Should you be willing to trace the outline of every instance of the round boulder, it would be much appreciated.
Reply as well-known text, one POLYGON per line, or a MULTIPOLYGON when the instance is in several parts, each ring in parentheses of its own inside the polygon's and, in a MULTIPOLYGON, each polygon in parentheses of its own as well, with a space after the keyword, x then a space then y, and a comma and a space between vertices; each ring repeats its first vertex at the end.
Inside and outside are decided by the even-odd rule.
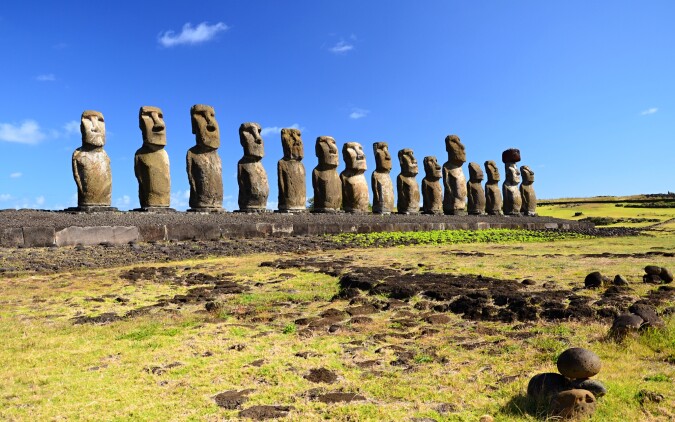
POLYGON ((561 392, 552 398, 550 406, 550 416, 557 417, 564 419, 580 419, 591 416, 596 411, 596 399, 593 394, 589 391, 581 389, 574 389, 561 392))
POLYGON ((641 327, 642 328, 652 327, 656 328, 660 328, 665 326, 664 322, 658 315, 655 308, 653 306, 642 303, 636 303, 630 306, 629 311, 638 316, 642 318, 644 322, 641 327))
POLYGON ((643 281, 644 283, 655 284, 661 284, 662 282, 660 275, 652 274, 645 274, 643 277, 643 281))
POLYGON ((619 315, 615 318, 609 332, 609 336, 617 341, 621 341, 631 334, 637 333, 644 322, 643 318, 637 315, 629 313, 619 315))
POLYGON ((502 162, 505 163, 515 163, 521 161, 521 157, 519 149, 513 148, 511 148, 504 151, 503 150, 502 157, 502 162))
POLYGON ((569 388, 569 379, 558 373, 543 373, 533 376, 529 381, 527 389, 527 395, 531 400, 538 401, 548 400, 552 396, 559 392, 569 388))
POLYGON ((602 287, 604 280, 604 279, 601 273, 597 271, 590 273, 585 277, 584 284, 586 288, 597 288, 602 287))
POLYGON ((613 280, 613 284, 616 286, 624 286, 628 285, 628 282, 625 277, 622 276, 617 274, 614 278, 613 280))
POLYGON ((674 278, 673 275, 672 271, 671 271, 665 267, 661 267, 660 276, 660 277, 664 282, 668 283, 672 282, 674 278))
POLYGON ((591 379, 577 379, 570 382, 570 387, 573 389, 580 389, 589 391, 597 398, 604 396, 607 392, 606 386, 599 381, 591 379))
POLYGON ((588 349, 580 348, 570 348, 563 352, 558 358, 557 363, 557 367, 560 373, 568 378, 574 379, 581 378, 589 378, 595 375, 600 371, 602 364, 598 355, 588 349))
POLYGON ((644 268, 645 273, 649 275, 660 275, 661 271, 661 267, 654 265, 649 265, 644 268))

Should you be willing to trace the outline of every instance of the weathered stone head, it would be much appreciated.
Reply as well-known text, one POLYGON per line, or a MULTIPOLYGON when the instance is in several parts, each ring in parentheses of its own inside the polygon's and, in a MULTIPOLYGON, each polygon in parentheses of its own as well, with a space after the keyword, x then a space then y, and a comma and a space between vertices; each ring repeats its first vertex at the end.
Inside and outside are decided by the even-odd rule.
POLYGON ((425 176, 427 179, 434 180, 439 180, 442 176, 441 170, 441 166, 439 165, 435 156, 428 156, 424 157, 423 164, 424 164, 425 176))
POLYGON ((375 142, 373 145, 373 149, 375 157, 376 165, 376 171, 381 172, 388 172, 392 170, 392 165, 391 156, 386 142, 375 142))
POLYGON ((196 141, 198 145, 211 149, 217 149, 220 145, 220 140, 219 127, 215 117, 215 112, 212 106, 199 104, 197 105, 193 105, 190 110, 192 129, 192 133, 196 135, 196 141))
POLYGON ((166 145, 166 139, 165 124, 163 118, 163 114, 161 108, 150 106, 142 106, 139 111, 139 126, 142 132, 143 141, 144 145, 158 147, 162 147, 166 145))
POLYGON ((521 157, 519 149, 513 148, 511 148, 504 151, 503 150, 502 157, 502 162, 504 163, 508 163, 510 162, 515 163, 520 161, 521 157))
POLYGON ((327 136, 321 136, 316 139, 315 152, 318 159, 320 169, 321 168, 336 168, 339 164, 339 158, 337 146, 334 138, 327 136))
POLYGON ((281 130, 282 149, 283 147, 284 160, 292 160, 301 161, 304 156, 304 151, 303 142, 301 138, 301 131, 294 128, 285 128, 281 130))
POLYGON ((480 182, 484 179, 484 175, 482 170, 479 164, 477 163, 471 162, 469 165, 469 177, 471 182, 480 182))
POLYGON ((97 111, 87 110, 82 113, 81 118, 81 123, 80 127, 82 138, 82 142, 83 146, 102 147, 105 143, 105 125, 103 115, 97 111))
POLYGON ((515 184, 521 183, 520 182, 520 173, 518 170, 517 166, 513 163, 506 165, 506 183, 515 184))
POLYGON ((350 171, 359 172, 363 172, 367 169, 365 157, 362 146, 358 143, 354 142, 348 142, 343 145, 342 153, 343 155, 343 159, 345 162, 346 170, 350 171))
POLYGON ((419 171, 417 162, 413 154, 413 149, 403 149, 398 152, 398 156, 400 164, 401 170, 401 174, 406 177, 413 177, 417 175, 419 171))
POLYGON ((460 138, 456 135, 449 135, 445 138, 446 150, 448 153, 448 161, 453 164, 459 166, 463 165, 466 161, 466 154, 464 145, 461 143, 460 138))
POLYGON ((261 136, 261 127, 258 123, 248 122, 246 123, 242 123, 239 128, 239 132, 240 142, 244 150, 244 156, 251 159, 259 160, 263 158, 264 154, 264 147, 263 140, 261 136))
POLYGON ((488 183, 497 182, 500 180, 500 176, 499 171, 495 162, 496 161, 489 160, 484 163, 485 171, 487 174, 488 183))
POLYGON ((534 181, 534 172, 528 167, 530 166, 521 166, 520 168, 520 172, 522 176, 522 180, 523 184, 527 184, 525 185, 532 184, 534 181))

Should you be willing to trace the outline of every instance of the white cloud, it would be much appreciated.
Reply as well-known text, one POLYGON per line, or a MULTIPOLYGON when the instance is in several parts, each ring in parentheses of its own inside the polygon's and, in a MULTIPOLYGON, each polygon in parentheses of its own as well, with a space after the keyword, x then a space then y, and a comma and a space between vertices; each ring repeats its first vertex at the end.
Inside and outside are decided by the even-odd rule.
POLYGON ((36 77, 36 80, 42 82, 51 82, 56 80, 56 78, 54 74, 41 74, 36 77))
POLYGON ((9 175, 10 178, 20 178, 22 175, 22 173, 20 172, 14 172, 9 175))
POLYGON ((35 203, 39 206, 40 206, 44 205, 45 201, 45 197, 43 196, 39 196, 35 198, 35 203))
POLYGON ((299 124, 295 123, 290 126, 280 127, 276 126, 272 127, 268 127, 262 128, 261 132, 261 136, 265 137, 265 136, 273 134, 280 134, 281 130, 284 128, 289 128, 298 129, 302 130, 299 125, 299 124))
POLYGON ((119 208, 127 208, 130 206, 131 202, 131 197, 128 195, 124 195, 121 197, 117 198, 115 202, 115 206, 119 208))
POLYGON ((183 26, 182 31, 178 34, 171 30, 161 33, 158 38, 158 42, 165 47, 171 47, 183 44, 196 44, 205 42, 212 39, 220 32, 225 31, 228 29, 227 25, 221 22, 211 25, 205 22, 203 22, 193 28, 191 23, 187 23, 183 26))
POLYGON ((349 116, 352 119, 359 119, 367 116, 370 112, 371 111, 363 109, 357 108, 353 108, 352 111, 349 116))
POLYGON ((37 122, 29 119, 21 123, 21 125, 16 125, 8 123, 0 123, 0 141, 28 144, 36 144, 45 139, 46 137, 45 133, 41 130, 37 122))
POLYGON ((337 54, 344 54, 354 49, 354 46, 351 44, 349 44, 343 40, 339 41, 339 42, 329 49, 332 53, 337 54))
POLYGON ((181 191, 182 190, 171 192, 170 198, 171 206, 175 208, 181 209, 185 209, 189 204, 190 190, 189 189, 181 191))
POLYGON ((78 121, 72 120, 63 125, 64 136, 68 137, 80 133, 80 122, 78 121))
POLYGON ((3 202, 12 200, 13 198, 11 194, 0 194, 0 202, 3 202))
POLYGON ((651 107, 653 108, 650 108, 641 112, 640 114, 644 116, 645 115, 655 114, 658 110, 659 109, 655 107, 651 107))

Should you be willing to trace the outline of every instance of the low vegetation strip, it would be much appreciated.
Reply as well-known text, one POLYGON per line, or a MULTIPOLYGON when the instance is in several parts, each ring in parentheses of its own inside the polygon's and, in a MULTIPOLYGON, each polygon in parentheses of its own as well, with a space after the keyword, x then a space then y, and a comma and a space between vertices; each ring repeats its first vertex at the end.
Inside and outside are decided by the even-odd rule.
POLYGON ((418 245, 433 244, 487 243, 517 243, 544 242, 567 240, 585 239, 595 237, 587 234, 567 231, 539 230, 505 229, 487 229, 483 230, 442 230, 418 232, 384 232, 361 234, 348 233, 331 236, 336 242, 349 243, 359 246, 377 246, 381 247, 414 244, 418 245))

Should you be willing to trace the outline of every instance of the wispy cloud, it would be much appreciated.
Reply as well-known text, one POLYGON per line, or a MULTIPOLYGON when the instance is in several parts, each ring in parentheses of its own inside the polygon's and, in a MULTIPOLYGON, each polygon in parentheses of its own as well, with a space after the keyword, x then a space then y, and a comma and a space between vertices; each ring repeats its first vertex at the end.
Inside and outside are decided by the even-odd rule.
POLYGON ((352 119, 358 119, 366 117, 370 112, 371 111, 363 109, 357 108, 353 108, 352 111, 349 116, 352 119))
POLYGON ((80 122, 78 121, 72 120, 63 125, 63 131, 65 136, 68 137, 80 133, 80 122))
POLYGON ((28 144, 36 144, 45 139, 47 136, 41 129, 39 125, 36 121, 28 119, 23 122, 19 125, 8 123, 0 123, 0 141, 28 144))
POLYGON ((4 202, 9 201, 13 199, 13 196, 10 194, 0 194, 0 202, 4 202))
POLYGON ((187 44, 189 45, 203 43, 211 40, 220 32, 226 31, 229 27, 225 24, 221 22, 211 25, 205 22, 203 22, 193 28, 191 23, 187 23, 183 26, 182 31, 178 34, 170 30, 159 34, 158 41, 163 47, 172 47, 178 45, 187 44))
POLYGON ((340 40, 340 41, 328 50, 332 52, 332 53, 337 54, 344 54, 354 49, 354 45, 348 43, 343 40, 340 40))
POLYGON ((20 172, 14 172, 10 174, 9 177, 15 179, 15 178, 19 178, 22 177, 22 173, 20 172))
POLYGON ((115 206, 119 208, 128 209, 131 203, 131 197, 128 195, 123 195, 115 200, 115 206))
POLYGON ((658 112, 658 108, 654 107, 647 109, 641 112, 640 114, 644 116, 645 115, 656 114, 654 113, 658 112))
POLYGON ((42 82, 52 82, 56 80, 56 79, 55 75, 50 73, 51 74, 43 74, 36 76, 35 80, 42 82))
POLYGON ((180 190, 171 192, 170 196, 171 206, 175 208, 181 209, 185 209, 189 205, 190 191, 189 189, 185 190, 180 190))
POLYGON ((299 124, 295 123, 290 126, 279 127, 277 126, 270 127, 266 127, 261 130, 261 136, 265 136, 275 134, 280 134, 282 128, 290 128, 303 130, 302 129, 299 124))

